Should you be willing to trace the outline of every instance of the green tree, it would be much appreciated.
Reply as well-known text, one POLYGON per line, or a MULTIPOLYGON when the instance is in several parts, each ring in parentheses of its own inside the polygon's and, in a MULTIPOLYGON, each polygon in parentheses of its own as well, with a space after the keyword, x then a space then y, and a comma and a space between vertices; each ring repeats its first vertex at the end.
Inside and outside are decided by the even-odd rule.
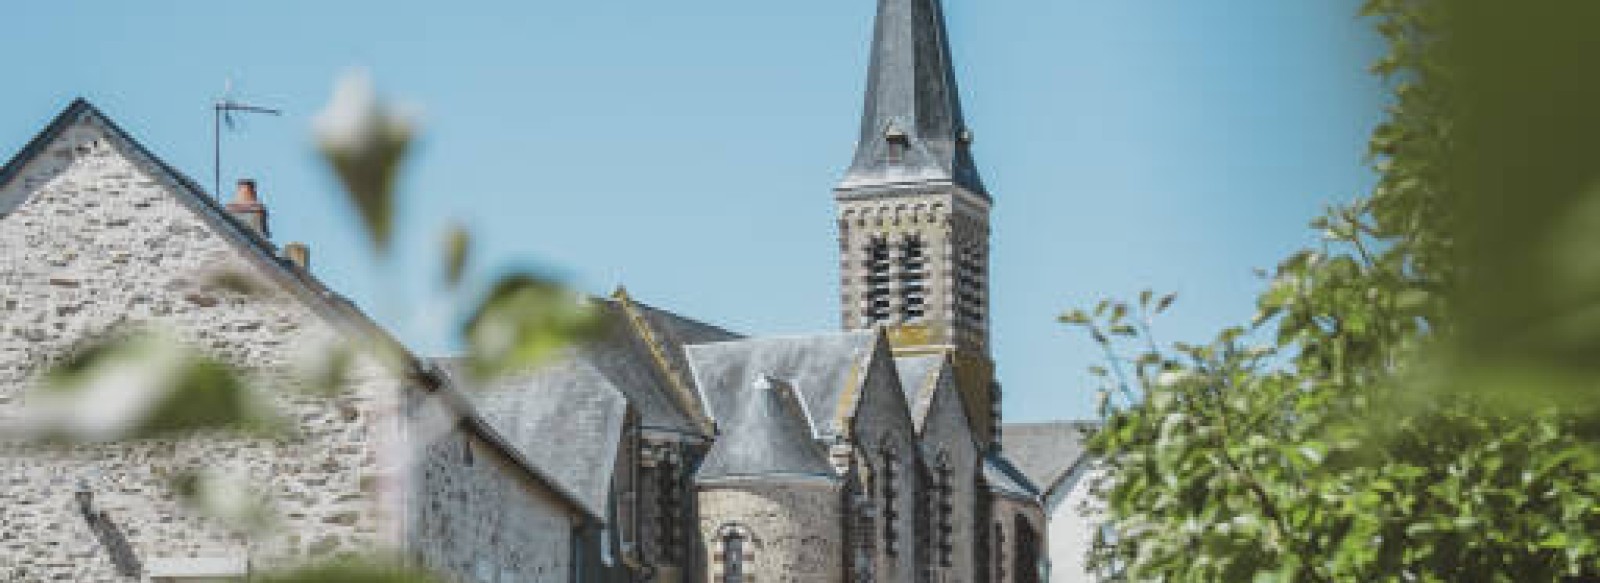
POLYGON ((1132 581, 1558 581, 1600 577, 1600 450, 1595 439, 1600 338, 1600 202, 1600 87, 1588 71, 1600 41, 1592 31, 1600 5, 1549 0, 1509 3, 1432 0, 1372 0, 1363 10, 1388 42, 1389 53, 1373 67, 1393 89, 1387 119, 1373 133, 1370 156, 1381 178, 1369 196, 1331 209, 1313 223, 1325 242, 1284 259, 1258 300, 1260 314, 1250 325, 1226 330, 1208 345, 1160 347, 1151 338, 1150 319, 1171 301, 1108 302, 1061 318, 1087 330, 1107 353, 1105 425, 1091 440, 1109 475, 1102 487, 1116 535, 1095 559, 1132 581))

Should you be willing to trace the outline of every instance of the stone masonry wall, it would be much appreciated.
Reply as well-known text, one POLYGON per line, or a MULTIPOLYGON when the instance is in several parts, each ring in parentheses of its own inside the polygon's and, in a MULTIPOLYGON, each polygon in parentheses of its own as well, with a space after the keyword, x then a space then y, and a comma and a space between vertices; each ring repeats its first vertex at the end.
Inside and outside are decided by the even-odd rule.
POLYGON ((823 482, 797 483, 752 481, 735 487, 702 487, 699 496, 701 512, 700 530, 706 555, 706 583, 718 583, 720 544, 718 533, 726 526, 737 524, 746 528, 755 540, 746 546, 748 582, 757 583, 844 583, 843 522, 841 516, 842 497, 837 486, 823 482))
POLYGON ((414 470, 409 528, 410 550, 425 566, 455 575, 458 581, 476 583, 557 583, 570 581, 574 522, 571 514, 553 492, 533 481, 500 452, 459 427, 422 449, 422 457, 414 470))
POLYGON ((118 581, 106 545, 91 531, 73 498, 79 484, 85 485, 138 560, 188 557, 249 559, 256 564, 278 564, 274 557, 335 553, 387 541, 378 512, 380 396, 397 383, 370 366, 356 371, 348 393, 333 400, 297 396, 280 371, 303 352, 338 335, 321 316, 280 289, 269 299, 248 299, 210 293, 196 284, 208 270, 249 265, 241 251, 177 199, 176 184, 90 116, 69 129, 0 193, 0 424, 17 415, 26 390, 46 364, 82 340, 125 323, 158 323, 192 344, 255 373, 277 407, 297 427, 297 436, 273 441, 214 437, 176 442, 102 445, 41 451, 0 444, 0 581, 118 581), (177 505, 167 486, 171 474, 184 466, 240 471, 275 500, 282 529, 275 535, 252 540, 216 527, 177 505))
POLYGON ((853 423, 854 442, 861 457, 857 462, 867 470, 865 483, 874 506, 878 509, 874 534, 877 538, 875 564, 876 581, 887 583, 913 583, 920 572, 922 554, 917 542, 923 539, 923 533, 918 532, 918 514, 924 510, 918 477, 921 451, 913 422, 901 388, 896 384, 897 374, 887 350, 882 350, 872 361, 864 377, 861 398, 853 423), (886 501, 887 453, 892 451, 896 457, 894 483, 894 544, 887 540, 890 529, 886 501))
MULTIPOLYGON (((941 565, 940 548, 931 548, 933 564, 939 567, 935 571, 944 573, 943 581, 978 581, 978 575, 974 540, 978 540, 976 520, 978 500, 977 493, 980 458, 971 430, 967 423, 960 397, 950 377, 942 378, 929 411, 922 439, 926 450, 932 457, 927 463, 937 478, 941 452, 945 454, 949 467, 951 515, 949 519, 951 554, 948 568, 941 565)), ((930 534, 936 542, 939 535, 936 515, 929 522, 933 530, 930 534)), ((929 506, 937 506, 937 501, 929 500, 929 506)))

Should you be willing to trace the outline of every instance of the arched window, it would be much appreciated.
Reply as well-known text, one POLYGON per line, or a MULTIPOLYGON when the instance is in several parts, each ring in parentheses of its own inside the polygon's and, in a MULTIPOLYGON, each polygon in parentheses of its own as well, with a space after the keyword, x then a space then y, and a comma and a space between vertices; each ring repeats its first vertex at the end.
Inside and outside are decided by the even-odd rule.
POLYGON ((721 527, 717 532, 715 544, 716 550, 714 557, 717 583, 754 583, 755 579, 750 571, 755 557, 756 543, 754 536, 748 528, 736 523, 729 523, 721 527))

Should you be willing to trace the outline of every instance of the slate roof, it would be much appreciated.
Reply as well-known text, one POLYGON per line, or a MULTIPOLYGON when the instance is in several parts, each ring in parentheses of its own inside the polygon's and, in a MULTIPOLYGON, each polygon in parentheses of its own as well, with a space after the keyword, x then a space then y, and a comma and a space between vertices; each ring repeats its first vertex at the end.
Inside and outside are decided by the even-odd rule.
POLYGON ((935 183, 954 183, 979 196, 988 198, 969 148, 970 137, 964 120, 940 0, 880 0, 860 137, 855 158, 838 193, 843 198, 886 193, 882 186, 935 183), (899 156, 889 154, 892 141, 905 144, 899 156))
POLYGON ((990 491, 1003 496, 1032 501, 1037 501, 1041 494, 1040 489, 1009 461, 1000 454, 990 453, 984 457, 983 478, 990 491))
POLYGON ((619 316, 611 319, 610 327, 602 337, 581 347, 574 356, 584 359, 636 408, 641 418, 641 425, 646 428, 686 434, 700 434, 704 433, 693 417, 694 412, 686 409, 690 404, 681 404, 674 394, 673 382, 667 375, 672 374, 656 362, 654 354, 645 339, 635 332, 622 314, 623 307, 613 301, 607 301, 602 304, 619 316))
POLYGON ((805 413, 792 388, 780 380, 761 376, 752 387, 728 395, 738 403, 730 406, 734 412, 721 423, 721 433, 697 473, 697 479, 704 482, 735 478, 816 477, 835 478, 834 471, 822 447, 817 441, 805 413))
POLYGON ((745 336, 705 322, 694 319, 642 302, 634 301, 635 305, 641 308, 656 329, 668 335, 669 339, 681 347, 692 344, 730 341, 745 338, 745 336))
POLYGON ((914 423, 919 433, 923 430, 938 387, 939 378, 943 371, 946 363, 946 357, 942 355, 927 355, 923 356, 898 357, 894 359, 906 401, 910 407, 914 423))
POLYGON ((1006 457, 1010 459, 1022 473, 1049 493, 1061 481, 1082 458, 1084 454, 1085 431, 1096 426, 1096 422, 1080 421, 1062 421, 1058 422, 1010 424, 1003 425, 1002 447, 1006 457))
POLYGON ((780 380, 793 387, 821 435, 828 436, 839 434, 838 416, 857 375, 864 373, 867 362, 876 345, 877 334, 869 330, 811 336, 759 338, 688 346, 687 353, 696 383, 713 417, 721 424, 738 417, 742 401, 740 395, 765 375, 780 380))
POLYGON ((598 516, 605 516, 612 478, 628 410, 628 401, 593 363, 586 359, 570 356, 540 367, 534 372, 506 377, 482 386, 475 385, 466 372, 466 360, 458 358, 434 359, 457 386, 470 387, 468 395, 485 419, 503 435, 521 454, 578 497, 588 511, 598 516))

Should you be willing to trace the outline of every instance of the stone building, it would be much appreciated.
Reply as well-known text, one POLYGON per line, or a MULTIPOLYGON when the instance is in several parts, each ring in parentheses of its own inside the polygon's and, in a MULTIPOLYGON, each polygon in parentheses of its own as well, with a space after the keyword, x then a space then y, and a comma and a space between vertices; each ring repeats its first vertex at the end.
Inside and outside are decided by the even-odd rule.
MULTIPOLYGON (((621 289, 596 301, 611 317, 605 335, 570 350, 550 365, 477 388, 455 358, 407 358, 401 372, 368 363, 334 403, 274 395, 305 435, 291 442, 214 441, 201 445, 144 444, 84 447, 64 455, 0 451, 0 574, 16 580, 165 581, 244 575, 252 567, 372 546, 389 547, 461 581, 908 583, 1039 583, 1053 561, 1070 563, 1087 551, 1083 525, 1058 519, 1059 472, 1042 468, 1052 455, 1077 456, 1072 445, 1007 436, 990 349, 988 262, 991 197, 979 175, 961 108, 940 0, 880 0, 863 119, 855 159, 833 194, 838 208, 842 331, 790 337, 750 337, 643 303, 621 289), (155 451, 184 459, 237 466, 282 498, 287 527, 270 541, 247 540, 184 514, 163 493, 155 451), (73 504, 72 488, 89 492, 90 506, 73 504)), ((307 346, 385 338, 381 330, 310 274, 303 245, 273 245, 266 208, 250 183, 225 207, 145 150, 91 106, 78 101, 0 173, 0 303, 0 416, 12 412, 40 366, 77 339, 126 322, 162 321, 220 357, 269 377, 307 346), (196 283, 219 265, 256 273, 275 285, 271 302, 252 302, 207 291, 196 283)))
POLYGON ((43 368, 82 341, 127 326, 157 326, 247 371, 270 390, 263 396, 295 426, 292 438, 256 439, 226 437, 33 449, 0 442, 0 581, 212 581, 243 577, 261 565, 281 565, 305 558, 386 547, 413 555, 424 564, 472 580, 573 581, 590 536, 604 523, 583 500, 539 469, 429 363, 407 356, 395 367, 359 362, 337 398, 310 398, 287 371, 306 351, 338 344, 387 340, 371 321, 309 273, 303 248, 288 258, 269 240, 267 216, 252 182, 242 182, 235 202, 225 207, 148 151, 89 103, 75 101, 0 172, 0 391, 0 426, 17 427, 27 391, 43 368), (169 481, 178 472, 196 467, 233 472, 274 500, 281 527, 265 536, 247 536, 198 517, 175 501, 169 481), (211 274, 225 271, 252 274, 265 290, 247 298, 206 284, 211 274), (415 451, 416 465, 394 461, 415 451))

